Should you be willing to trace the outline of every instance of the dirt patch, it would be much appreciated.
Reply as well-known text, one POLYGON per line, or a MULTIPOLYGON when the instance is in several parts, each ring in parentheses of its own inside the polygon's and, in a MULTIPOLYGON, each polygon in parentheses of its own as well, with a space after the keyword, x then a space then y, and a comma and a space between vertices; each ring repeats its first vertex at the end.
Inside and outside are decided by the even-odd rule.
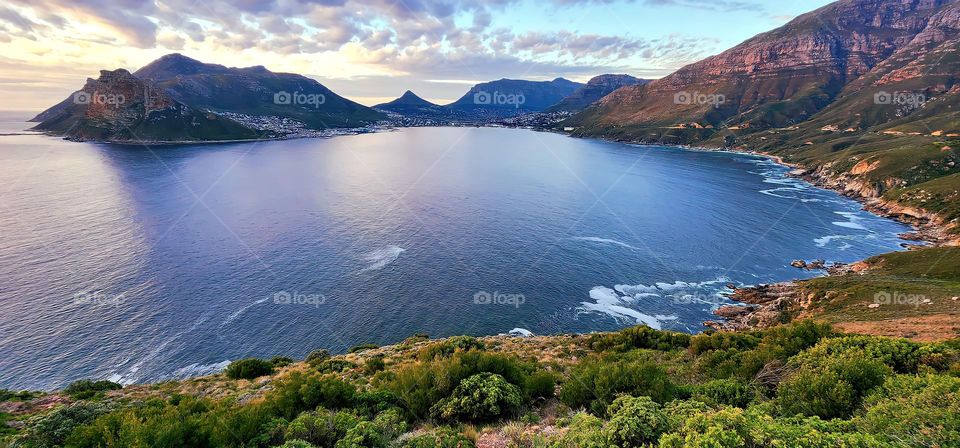
POLYGON ((844 332, 895 337, 902 337, 917 341, 929 342, 945 340, 960 337, 960 314, 939 314, 928 316, 902 318, 878 321, 848 322, 836 323, 835 326, 844 332))

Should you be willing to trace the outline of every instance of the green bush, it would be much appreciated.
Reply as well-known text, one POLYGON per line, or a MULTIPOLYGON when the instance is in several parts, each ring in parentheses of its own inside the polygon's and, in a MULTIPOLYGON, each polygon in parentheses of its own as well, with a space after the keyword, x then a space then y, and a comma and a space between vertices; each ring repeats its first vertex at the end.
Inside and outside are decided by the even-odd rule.
POLYGON ((606 411, 610 418, 603 430, 606 439, 609 445, 622 448, 639 448, 656 443, 662 434, 670 429, 666 415, 662 411, 660 405, 653 401, 648 397, 639 397, 621 396, 614 401, 606 411))
POLYGON ((383 355, 378 355, 367 359, 364 365, 364 373, 370 375, 371 375, 384 370, 386 366, 383 355))
POLYGON ((34 398, 36 394, 32 393, 28 391, 21 391, 17 392, 5 389, 0 389, 0 403, 8 401, 25 401, 34 398))
POLYGON ((466 352, 472 350, 485 350, 485 345, 476 338, 471 336, 455 336, 429 345, 421 350, 418 356, 420 360, 429 361, 441 357, 449 357, 458 352, 466 352))
POLYGON ((293 372, 274 383, 274 389, 267 395, 266 400, 272 408, 275 415, 290 419, 294 418, 302 412, 315 409, 319 406, 332 409, 341 409, 353 406, 356 390, 354 386, 333 376, 325 376, 312 373, 293 372))
POLYGON ((758 334, 746 332, 715 332, 713 333, 704 333, 693 336, 690 340, 689 345, 690 352, 694 355, 700 355, 709 351, 718 350, 726 350, 733 349, 739 351, 749 350, 757 347, 760 343, 761 339, 758 334))
POLYGON ((475 444, 468 438, 459 432, 449 427, 440 427, 402 440, 398 443, 399 448, 475 448, 475 444))
POLYGON ((816 362, 804 364, 797 372, 782 382, 777 389, 777 401, 782 413, 789 416, 798 414, 808 416, 818 416, 825 419, 838 418, 848 418, 859 406, 864 396, 874 388, 882 384, 886 376, 890 374, 890 368, 880 361, 870 358, 862 352, 849 351, 842 355, 824 359, 816 357, 816 362))
POLYGON ((317 364, 330 358, 331 356, 328 350, 324 349, 318 349, 310 352, 307 356, 304 361, 313 366, 317 364))
POLYGON ((656 402, 665 403, 681 395, 681 389, 674 384, 665 370, 652 360, 628 361, 605 361, 594 356, 583 361, 575 367, 561 389, 560 398, 563 403, 573 408, 587 408, 600 416, 618 395, 649 396, 656 402))
POLYGON ((401 434, 407 431, 407 426, 397 410, 391 410, 379 415, 372 421, 362 421, 349 430, 336 444, 335 448, 386 448, 401 434))
POLYGON ((316 446, 305 441, 301 440, 293 440, 285 442, 283 445, 280 445, 280 448, 317 448, 316 446))
POLYGON ((322 373, 337 373, 358 367, 353 363, 343 359, 327 359, 319 362, 314 366, 316 370, 322 373))
POLYGON ((225 371, 225 375, 229 378, 234 379, 253 379, 264 376, 271 375, 274 370, 274 364, 269 361, 255 358, 248 358, 231 362, 225 371))
POLYGON ((287 425, 284 435, 285 440, 289 441, 300 440, 305 441, 322 448, 331 448, 351 430, 363 420, 351 412, 344 411, 334 412, 321 408, 314 412, 306 412, 299 415, 287 425))
POLYGON ((377 344, 365 343, 361 344, 351 347, 348 351, 348 353, 356 353, 372 349, 380 348, 377 344))
POLYGON ((818 344, 798 357, 799 361, 807 363, 815 363, 822 359, 828 359, 849 353, 853 353, 882 362, 898 373, 916 373, 920 362, 921 353, 919 344, 903 339, 858 335, 852 335, 837 338, 827 339, 818 344))
POLYGON ((560 439, 552 448, 608 448, 605 436, 603 432, 604 421, 599 418, 589 413, 580 412, 574 415, 571 420, 566 433, 560 439))
POLYGON ((518 387, 506 381, 503 376, 491 373, 480 373, 467 378, 458 385, 451 396, 436 403, 431 411, 434 416, 440 419, 452 421, 487 422, 514 416, 522 405, 521 391, 518 387))
POLYGON ((170 447, 211 447, 211 426, 206 417, 212 406, 209 400, 176 396, 169 402, 153 400, 102 415, 90 424, 79 428, 70 435, 65 445, 69 447, 103 447, 108 446, 125 447, 129 446, 170 447))
POLYGON ((731 448, 771 446, 798 447, 806 445, 755 445, 749 443, 749 435, 748 420, 741 409, 724 409, 719 411, 709 412, 701 412, 690 414, 679 428, 659 439, 659 448, 731 448))
POLYGON ((399 396, 390 390, 376 390, 358 393, 355 397, 354 402, 355 402, 354 409, 361 415, 367 416, 371 418, 385 411, 393 409, 401 409, 403 403, 399 396))
POLYGON ((279 368, 286 367, 294 362, 293 358, 277 356, 270 359, 269 363, 270 362, 274 368, 279 368))
POLYGON ((723 405, 742 408, 746 408, 755 398, 755 389, 751 385, 732 379, 717 379, 695 387, 693 395, 693 398, 701 401, 712 406, 718 406, 723 405))
POLYGON ((458 352, 449 358, 442 358, 427 362, 410 363, 400 366, 385 383, 386 387, 400 397, 406 409, 415 417, 424 418, 430 415, 432 407, 441 400, 450 396, 453 391, 464 379, 479 373, 492 373, 500 375, 508 382, 518 387, 525 387, 529 370, 533 370, 533 366, 522 362, 515 357, 476 351, 458 352))
POLYGON ((47 414, 32 418, 26 422, 27 428, 24 433, 15 438, 13 446, 34 447, 47 447, 62 446, 71 434, 84 425, 89 424, 102 415, 106 414, 110 410, 107 406, 97 403, 79 402, 61 407, 47 414))
POLYGON ((558 374, 544 370, 539 370, 527 377, 524 387, 524 390, 530 398, 551 398, 555 395, 558 378, 558 374))
POLYGON ((627 351, 635 349, 650 349, 664 351, 688 348, 691 338, 690 334, 656 330, 646 326, 636 326, 613 333, 591 335, 587 345, 593 350, 598 351, 612 350, 617 351, 627 351))
POLYGON ((888 379, 883 385, 865 399, 864 406, 866 412, 854 419, 855 426, 863 432, 875 434, 888 443, 895 444, 901 441, 911 441, 913 446, 934 447, 960 447, 960 378, 934 375, 917 376, 909 375, 898 375, 888 379))
POLYGON ((101 394, 103 392, 122 389, 123 385, 105 380, 96 381, 86 380, 79 380, 70 384, 63 392, 75 399, 88 399, 101 394))

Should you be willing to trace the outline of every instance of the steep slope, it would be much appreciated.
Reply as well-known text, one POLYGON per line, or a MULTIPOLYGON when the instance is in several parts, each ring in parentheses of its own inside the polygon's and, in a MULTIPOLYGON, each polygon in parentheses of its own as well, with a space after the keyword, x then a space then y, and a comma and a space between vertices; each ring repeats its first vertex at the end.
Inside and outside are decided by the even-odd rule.
POLYGON ((623 74, 607 74, 597 76, 589 80, 587 84, 577 90, 556 104, 546 109, 545 112, 577 112, 581 111, 600 99, 622 87, 637 85, 643 85, 649 83, 650 81, 623 74))
MULTIPOLYGON (((797 18, 779 29, 759 35, 725 52, 682 68, 673 74, 644 86, 637 86, 620 89, 574 119, 569 124, 582 127, 581 134, 648 139, 662 136, 662 129, 687 125, 695 128, 744 127, 759 129, 785 127, 808 119, 834 101, 846 85, 856 80, 912 42, 928 25, 931 19, 955 0, 842 0, 797 18)), ((695 142, 711 136, 711 131, 681 136, 682 140, 695 142)))
POLYGON ((152 142, 234 140, 254 139, 270 135, 260 135, 236 122, 198 109, 174 100, 161 89, 132 75, 127 70, 120 69, 113 71, 102 71, 98 79, 88 79, 84 87, 62 102, 32 119, 40 122, 34 129, 77 140, 90 140, 120 142, 152 142))
POLYGON ((170 54, 155 61, 135 72, 135 76, 153 82, 178 101, 203 109, 220 112, 229 112, 254 116, 273 116, 289 118, 305 123, 308 127, 316 129, 362 126, 384 118, 382 114, 372 109, 339 96, 315 80, 296 74, 274 73, 261 66, 245 68, 230 68, 219 65, 203 63, 179 54, 170 54))
POLYGON ((504 79, 475 85, 461 98, 445 107, 457 114, 470 115, 479 118, 491 118, 515 116, 525 113, 540 112, 559 102, 584 85, 560 78, 550 81, 533 81, 504 79))

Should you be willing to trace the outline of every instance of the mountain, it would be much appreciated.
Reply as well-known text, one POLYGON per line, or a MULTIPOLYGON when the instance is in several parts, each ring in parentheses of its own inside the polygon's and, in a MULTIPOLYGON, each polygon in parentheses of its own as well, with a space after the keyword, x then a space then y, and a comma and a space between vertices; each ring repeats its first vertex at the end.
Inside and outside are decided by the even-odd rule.
POLYGON ((689 123, 718 126, 731 126, 749 123, 751 128, 768 128, 785 127, 810 118, 836 100, 844 87, 864 76, 906 47, 925 30, 932 20, 952 0, 843 0, 799 17, 779 29, 757 36, 725 52, 682 68, 673 74, 645 85, 622 89, 579 118, 580 124, 601 131, 616 126, 622 133, 638 135, 647 132, 642 128, 654 128, 689 123))
POLYGON ((540 112, 561 101, 584 85, 561 78, 550 81, 533 81, 504 79, 478 84, 474 86, 461 98, 445 107, 455 113, 468 115, 479 118, 492 118, 513 116, 531 112, 540 112))
POLYGON ((376 110, 395 113, 407 116, 414 116, 423 115, 438 116, 446 113, 443 107, 425 100, 421 98, 411 91, 407 90, 402 96, 392 101, 372 106, 376 110))
POLYGON ((35 117, 33 121, 40 121, 35 129, 77 140, 89 140, 126 142, 233 140, 257 139, 260 134, 234 121, 179 102, 156 86, 133 75, 122 69, 101 72, 99 79, 88 79, 84 87, 67 99, 35 117))
POLYGON ((643 142, 679 143, 715 147, 731 147, 772 154, 801 167, 812 181, 870 200, 872 206, 914 223, 939 222, 960 233, 960 87, 957 82, 960 65, 960 2, 953 0, 842 0, 800 16, 781 28, 757 36, 727 51, 685 67, 664 78, 646 84, 621 88, 562 124, 576 128, 575 136, 597 136, 643 142))
POLYGON ((589 80, 587 84, 578 89, 558 103, 553 105, 545 110, 545 112, 577 112, 581 111, 602 98, 620 88, 633 85, 641 85, 649 83, 650 81, 623 74, 606 74, 597 76, 589 80))
POLYGON ((261 66, 242 68, 231 68, 220 65, 203 63, 179 54, 169 54, 133 73, 139 78, 151 81, 164 90, 173 98, 184 103, 207 110, 255 116, 271 116, 288 118, 299 121, 313 129, 362 126, 385 118, 382 114, 372 109, 339 96, 315 80, 296 74, 274 73, 261 66))

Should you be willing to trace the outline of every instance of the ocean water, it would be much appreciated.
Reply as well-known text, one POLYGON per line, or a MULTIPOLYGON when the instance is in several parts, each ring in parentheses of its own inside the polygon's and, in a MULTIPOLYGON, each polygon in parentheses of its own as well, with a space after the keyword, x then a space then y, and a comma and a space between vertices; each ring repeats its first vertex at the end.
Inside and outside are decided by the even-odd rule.
MULTIPOLYGON (((729 301, 722 295, 728 283, 747 285, 814 275, 789 267, 791 259, 820 259, 847 262, 898 249, 903 225, 865 213, 856 202, 786 177, 787 169, 759 157, 605 142, 511 129, 421 128, 358 136, 240 144, 142 147, 69 142, 38 135, 0 136, 0 389, 51 389, 81 378, 104 378, 130 383, 214 372, 241 357, 301 356, 318 347, 341 352, 358 343, 394 343, 418 331, 435 336, 501 334, 515 329, 540 334, 612 330, 640 323, 659 328, 698 332, 716 307, 729 301)), ((0 126, 4 130, 22 129, 23 125, 8 117, 0 126)))

